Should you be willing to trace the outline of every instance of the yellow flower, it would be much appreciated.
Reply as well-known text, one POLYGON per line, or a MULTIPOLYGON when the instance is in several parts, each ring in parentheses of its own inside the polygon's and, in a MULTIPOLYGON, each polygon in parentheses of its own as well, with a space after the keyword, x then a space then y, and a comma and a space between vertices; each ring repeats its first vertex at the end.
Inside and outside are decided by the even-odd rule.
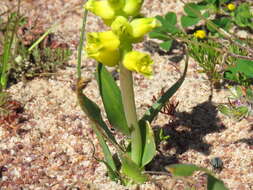
POLYGON ((132 30, 132 28, 130 24, 127 19, 128 18, 126 18, 122 16, 118 16, 113 22, 111 25, 111 28, 113 32, 117 35, 121 37, 125 37, 123 38, 129 37, 132 30))
POLYGON ((228 10, 233 11, 234 11, 236 7, 233 3, 229 3, 227 6, 228 10))
POLYGON ((143 1, 144 0, 126 0, 125 3, 123 10, 128 16, 135 16, 139 14, 143 1))
POLYGON ((108 31, 104 32, 95 32, 87 33, 86 39, 87 39, 86 51, 88 56, 89 57, 93 58, 99 62, 108 66, 115 66, 119 61, 119 49, 120 42, 117 35, 116 35, 111 31, 108 31))
POLYGON ((115 11, 111 5, 109 4, 107 0, 103 0, 99 1, 95 0, 88 0, 85 5, 85 8, 90 11, 94 13, 95 15, 99 16, 103 19, 110 20, 108 19, 113 19, 115 16, 115 11))
POLYGON ((206 32, 203 30, 197 30, 194 34, 195 37, 201 39, 207 38, 206 37, 206 32))
POLYGON ((131 51, 126 54, 123 59, 123 63, 124 67, 131 71, 134 71, 143 74, 143 75, 148 77, 152 75, 152 67, 153 61, 149 55, 145 53, 143 53, 136 51, 131 51))
POLYGON ((159 21, 157 19, 153 18, 136 18, 138 19, 134 19, 130 24, 132 27, 132 33, 131 35, 135 38, 142 38, 145 34, 149 32, 153 29, 160 26, 161 25, 159 21))

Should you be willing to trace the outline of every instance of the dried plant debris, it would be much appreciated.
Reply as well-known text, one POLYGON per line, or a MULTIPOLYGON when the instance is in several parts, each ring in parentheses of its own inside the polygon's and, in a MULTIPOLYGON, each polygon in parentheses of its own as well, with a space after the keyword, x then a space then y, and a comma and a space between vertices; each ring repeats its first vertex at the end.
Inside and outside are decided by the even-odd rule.
MULTIPOLYGON (((160 113, 170 116, 172 116, 173 117, 176 111, 177 105, 178 107, 179 102, 172 98, 169 102, 165 104, 163 108, 161 109, 160 113)), ((155 96, 152 97, 152 102, 155 103, 159 97, 161 97, 165 92, 165 88, 162 88, 160 92, 158 93, 157 97, 155 96)))
POLYGON ((15 133, 14 134, 21 132, 19 131, 21 126, 21 125, 26 119, 23 114, 24 110, 23 106, 22 105, 19 101, 14 100, 7 97, 9 95, 1 93, 1 97, 0 114, 0 127, 2 127, 11 133, 15 133))

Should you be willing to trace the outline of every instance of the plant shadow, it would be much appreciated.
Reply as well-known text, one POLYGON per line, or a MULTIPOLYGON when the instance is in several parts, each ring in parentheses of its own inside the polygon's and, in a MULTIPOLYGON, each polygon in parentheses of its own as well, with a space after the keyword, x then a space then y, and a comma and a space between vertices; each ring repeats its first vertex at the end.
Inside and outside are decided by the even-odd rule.
POLYGON ((169 55, 169 61, 176 63, 178 63, 184 58, 185 54, 185 50, 183 44, 178 42, 174 40, 171 47, 169 51, 163 50, 164 49, 160 48, 159 43, 156 42, 152 40, 147 40, 149 41, 144 41, 143 46, 144 46, 144 50, 150 52, 152 54, 157 53, 161 56, 167 55, 168 57, 169 55))
MULTIPOLYGON (((234 144, 241 143, 245 143, 249 146, 253 146, 253 137, 251 134, 250 138, 243 138, 234 142, 234 144)), ((250 118, 251 121, 249 130, 247 131, 250 133, 252 133, 253 131, 253 125, 252 120, 253 118, 250 118)))
POLYGON ((149 169, 159 171, 164 170, 163 167, 169 164, 173 164, 178 163, 178 155, 182 154, 191 149, 202 153, 206 155, 210 155, 210 149, 212 145, 207 143, 204 139, 205 136, 212 133, 220 132, 226 129, 226 128, 217 115, 218 111, 215 105, 209 100, 208 100, 194 107, 191 112, 175 112, 172 119, 168 123, 161 127, 159 126, 155 126, 164 129, 164 135, 169 137, 165 143, 160 143, 159 147, 160 151, 154 160, 155 163, 151 163, 149 169), (156 166, 158 161, 158 167, 156 166))

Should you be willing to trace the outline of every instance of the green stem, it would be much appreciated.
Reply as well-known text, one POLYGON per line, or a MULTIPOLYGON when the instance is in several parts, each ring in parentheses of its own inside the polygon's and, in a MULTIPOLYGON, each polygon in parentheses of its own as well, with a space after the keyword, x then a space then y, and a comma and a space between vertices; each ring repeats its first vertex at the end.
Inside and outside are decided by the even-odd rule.
POLYGON ((136 111, 134 94, 132 72, 128 70, 124 67, 122 63, 120 63, 120 85, 121 91, 124 110, 128 126, 131 128, 131 158, 137 165, 141 165, 142 147, 142 139, 139 125, 138 124, 137 115, 136 111))
POLYGON ((84 37, 85 39, 84 35, 86 26, 86 23, 88 12, 85 8, 83 19, 81 31, 81 33, 78 49, 78 56, 77 71, 77 76, 80 80, 81 76, 81 61, 83 49, 84 37))

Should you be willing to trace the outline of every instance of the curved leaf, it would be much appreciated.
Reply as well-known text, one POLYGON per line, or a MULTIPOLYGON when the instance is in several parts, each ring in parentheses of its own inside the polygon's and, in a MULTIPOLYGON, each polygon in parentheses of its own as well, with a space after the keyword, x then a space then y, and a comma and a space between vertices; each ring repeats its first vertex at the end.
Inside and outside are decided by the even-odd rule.
POLYGON ((136 165, 130 158, 127 154, 127 153, 122 155, 121 154, 120 158, 122 162, 122 167, 121 169, 122 173, 129 177, 132 180, 136 183, 145 183, 143 182, 147 181, 147 176, 141 172, 144 171, 136 165))
POLYGON ((97 136, 98 139, 101 147, 102 148, 105 159, 105 161, 101 160, 98 160, 104 163, 106 165, 108 172, 109 175, 112 180, 116 180, 120 178, 119 177, 117 173, 117 169, 111 152, 104 139, 102 134, 100 132, 95 125, 92 125, 92 127, 97 136))
POLYGON ((153 131, 149 123, 150 122, 146 122, 145 129, 145 138, 143 151, 142 160, 142 167, 144 167, 146 165, 152 160, 156 153, 156 146, 155 142, 154 135, 153 131))
POLYGON ((99 87, 100 93, 108 119, 110 123, 114 128, 118 130, 124 134, 129 136, 130 132, 127 123, 123 107, 121 95, 119 88, 111 75, 101 63, 99 63, 97 69, 97 80, 99 87))
POLYGON ((105 122, 103 121, 100 109, 99 108, 96 103, 95 103, 86 96, 84 95, 82 91, 85 86, 85 81, 81 79, 78 79, 77 84, 77 95, 80 107, 94 124, 103 130, 107 136, 111 140, 115 143, 117 144, 117 143, 113 135, 109 129, 108 128, 105 122))

